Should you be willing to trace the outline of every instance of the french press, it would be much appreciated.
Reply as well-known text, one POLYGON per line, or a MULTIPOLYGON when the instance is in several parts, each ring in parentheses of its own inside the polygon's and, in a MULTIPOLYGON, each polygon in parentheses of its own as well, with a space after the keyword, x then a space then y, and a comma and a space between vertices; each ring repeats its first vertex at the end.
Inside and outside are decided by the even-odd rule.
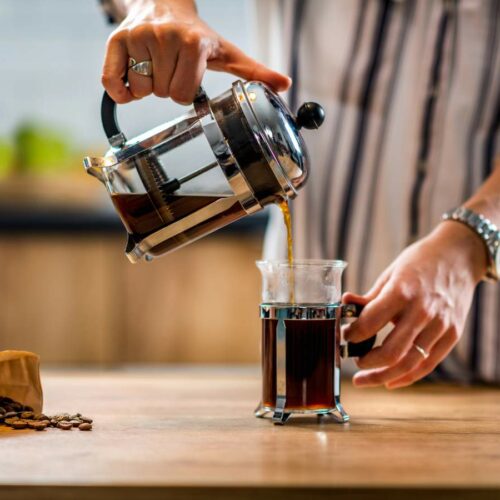
POLYGON ((331 415, 341 424, 350 420, 340 400, 341 372, 341 358, 364 356, 372 349, 376 340, 376 335, 358 343, 341 341, 341 324, 359 316, 363 307, 354 303, 342 304, 342 274, 348 263, 338 260, 325 260, 303 259, 293 261, 258 261, 257 265, 262 275, 262 302, 260 308, 260 315, 262 322, 262 396, 254 416, 263 417, 270 413, 275 424, 283 425, 291 415, 308 413, 321 416, 331 415))
POLYGON ((150 259, 174 250, 283 198, 295 198, 298 189, 306 182, 308 171, 308 157, 305 145, 300 133, 301 128, 318 128, 324 120, 324 112, 320 105, 311 102, 303 104, 295 117, 279 96, 262 82, 244 82, 237 80, 230 89, 211 100, 200 87, 191 109, 183 116, 127 140, 117 123, 115 102, 105 92, 101 107, 101 120, 111 147, 104 157, 83 159, 87 172, 103 182, 128 233, 126 254, 133 263, 144 257, 150 259))

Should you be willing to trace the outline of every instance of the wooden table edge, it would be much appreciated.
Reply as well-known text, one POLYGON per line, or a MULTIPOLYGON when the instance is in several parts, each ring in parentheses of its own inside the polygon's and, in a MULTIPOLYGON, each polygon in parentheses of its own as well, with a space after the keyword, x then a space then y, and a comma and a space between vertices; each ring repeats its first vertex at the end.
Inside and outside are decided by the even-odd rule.
POLYGON ((31 499, 36 500, 82 500, 86 499, 99 500, 204 500, 208 498, 212 500, 255 500, 255 498, 265 498, 275 500, 319 500, 335 498, 337 500, 400 500, 403 494, 405 500, 419 499, 423 498, 437 500, 498 500, 500 496, 500 487, 420 487, 416 486, 402 487, 342 487, 338 488, 320 487, 296 487, 280 486, 274 487, 260 486, 209 486, 205 487, 195 486, 93 486, 17 485, 0 485, 0 499, 19 500, 31 499))

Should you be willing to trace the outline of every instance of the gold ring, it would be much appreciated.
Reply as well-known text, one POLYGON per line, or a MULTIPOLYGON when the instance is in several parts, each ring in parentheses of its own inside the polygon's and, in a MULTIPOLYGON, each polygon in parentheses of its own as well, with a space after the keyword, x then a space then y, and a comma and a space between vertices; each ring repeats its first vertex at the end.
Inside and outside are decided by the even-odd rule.
POLYGON ((428 358, 430 354, 423 348, 417 344, 415 342, 413 345, 417 351, 421 354, 424 359, 424 360, 428 358))

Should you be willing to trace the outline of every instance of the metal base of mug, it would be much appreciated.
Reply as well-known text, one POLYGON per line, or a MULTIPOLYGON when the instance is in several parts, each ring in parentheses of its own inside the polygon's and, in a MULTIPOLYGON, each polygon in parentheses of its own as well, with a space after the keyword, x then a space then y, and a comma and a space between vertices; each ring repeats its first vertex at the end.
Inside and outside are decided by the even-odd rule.
POLYGON ((268 414, 272 413, 272 420, 275 425, 284 425, 292 414, 317 414, 318 419, 329 416, 333 417, 334 421, 342 424, 348 422, 350 418, 344 409, 340 401, 336 401, 335 407, 331 408, 312 410, 288 410, 277 402, 277 406, 273 408, 273 407, 264 406, 261 401, 254 411, 254 416, 258 418, 265 418, 268 414))

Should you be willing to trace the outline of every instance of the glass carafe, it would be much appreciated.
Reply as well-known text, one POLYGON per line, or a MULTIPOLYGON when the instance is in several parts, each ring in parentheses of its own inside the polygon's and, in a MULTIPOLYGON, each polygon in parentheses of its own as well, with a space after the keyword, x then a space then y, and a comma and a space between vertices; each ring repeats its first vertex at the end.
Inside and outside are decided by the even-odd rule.
POLYGON ((274 423, 284 424, 291 414, 298 413, 332 414, 345 423, 349 418, 340 401, 340 374, 342 357, 358 357, 367 353, 374 346, 375 336, 361 343, 341 343, 341 321, 358 316, 362 308, 356 304, 341 304, 341 283, 342 273, 347 264, 339 260, 298 260, 291 264, 287 261, 258 261, 257 265, 262 275, 262 302, 260 306, 260 314, 262 321, 262 399, 255 413, 259 418, 272 411, 274 423))

